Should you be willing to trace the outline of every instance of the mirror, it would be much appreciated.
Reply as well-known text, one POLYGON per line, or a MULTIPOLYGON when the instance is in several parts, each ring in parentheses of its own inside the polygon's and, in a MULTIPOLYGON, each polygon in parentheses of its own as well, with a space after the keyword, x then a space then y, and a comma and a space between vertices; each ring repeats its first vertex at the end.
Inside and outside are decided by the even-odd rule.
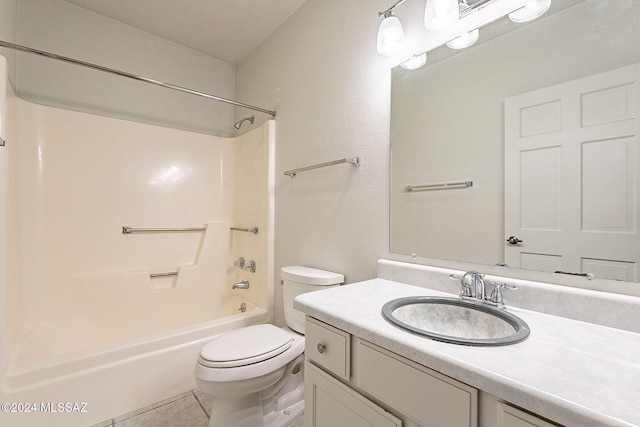
MULTIPOLYGON (((481 29, 479 44, 462 51, 452 51, 444 46, 430 53, 427 65, 417 70, 394 69, 392 73, 391 116, 390 252, 493 265, 504 262, 509 233, 505 228, 505 99, 631 65, 640 63, 640 1, 611 1, 585 0, 568 2, 555 1, 547 16, 526 25, 512 23, 505 17, 481 29), (472 181, 474 186, 430 191, 407 191, 404 186, 462 182, 472 181)), ((634 152, 629 169, 634 176, 629 193, 634 201, 630 213, 637 247, 638 219, 638 158, 637 135, 633 134, 629 150, 634 152)), ((640 261, 634 258, 625 277, 599 275, 595 276, 638 282, 637 265, 640 261)), ((534 264, 528 268, 544 271, 555 271, 542 265, 538 267, 534 264)), ((571 273, 587 273, 582 266, 571 268, 571 273)), ((635 117, 639 100, 632 99, 635 117)), ((545 171, 540 171, 541 176, 550 177, 545 171)))

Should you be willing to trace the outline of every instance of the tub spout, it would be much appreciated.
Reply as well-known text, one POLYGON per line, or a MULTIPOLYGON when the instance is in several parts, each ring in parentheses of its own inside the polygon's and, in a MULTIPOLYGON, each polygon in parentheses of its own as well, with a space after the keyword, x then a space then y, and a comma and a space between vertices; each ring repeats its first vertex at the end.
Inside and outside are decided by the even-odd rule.
POLYGON ((248 289, 249 287, 249 282, 245 280, 241 281, 232 285, 232 289, 248 289))

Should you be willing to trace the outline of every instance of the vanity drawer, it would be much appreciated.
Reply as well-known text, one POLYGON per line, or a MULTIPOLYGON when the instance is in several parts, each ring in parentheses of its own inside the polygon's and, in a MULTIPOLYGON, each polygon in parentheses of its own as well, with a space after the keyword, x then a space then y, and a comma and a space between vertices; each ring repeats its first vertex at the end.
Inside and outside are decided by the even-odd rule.
POLYGON ((350 372, 350 334, 310 317, 306 317, 305 335, 305 357, 316 364, 321 366, 333 374, 347 381, 349 380, 350 372))
POLYGON ((497 419, 496 425, 504 427, 557 427, 557 424, 553 424, 531 414, 512 406, 502 402, 497 402, 497 419))
POLYGON ((384 404, 408 416, 423 426, 469 427, 477 427, 478 409, 478 390, 403 358, 366 341, 358 340, 354 361, 357 371, 355 375, 357 387, 374 397, 384 404))

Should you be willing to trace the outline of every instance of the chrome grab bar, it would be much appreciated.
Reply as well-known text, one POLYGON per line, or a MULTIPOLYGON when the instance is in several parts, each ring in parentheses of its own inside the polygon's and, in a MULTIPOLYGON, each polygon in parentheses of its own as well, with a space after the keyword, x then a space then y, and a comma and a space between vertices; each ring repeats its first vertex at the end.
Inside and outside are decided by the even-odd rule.
POLYGON ((315 169, 330 166, 346 163, 352 164, 354 166, 359 166, 361 163, 361 157, 349 157, 351 158, 346 158, 332 161, 318 164, 300 168, 286 171, 285 170, 284 174, 293 178, 297 175, 297 173, 315 169))
POLYGON ((207 227, 189 228, 134 228, 130 226, 122 226, 122 234, 128 234, 140 232, 198 232, 205 231, 207 227))
POLYGON ((148 275, 152 278, 161 277, 173 276, 177 276, 178 274, 177 270, 176 272, 157 273, 151 273, 148 275))
POLYGON ((258 234, 258 227, 248 228, 242 228, 234 227, 230 227, 230 230, 234 231, 249 232, 254 234, 258 234))

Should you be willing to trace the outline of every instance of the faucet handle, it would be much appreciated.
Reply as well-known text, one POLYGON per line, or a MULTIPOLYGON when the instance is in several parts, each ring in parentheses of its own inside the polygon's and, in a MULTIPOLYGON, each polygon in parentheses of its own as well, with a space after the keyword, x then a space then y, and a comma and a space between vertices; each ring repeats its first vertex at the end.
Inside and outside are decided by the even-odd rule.
POLYGON ((252 273, 255 273, 256 271, 256 263, 254 260, 250 260, 243 268, 244 270, 249 271, 252 273))
POLYGON ((494 287, 490 295, 489 300, 491 303, 496 304, 500 309, 505 307, 503 298, 502 289, 505 288, 514 290, 519 288, 518 286, 512 283, 500 282, 490 282, 494 287))

